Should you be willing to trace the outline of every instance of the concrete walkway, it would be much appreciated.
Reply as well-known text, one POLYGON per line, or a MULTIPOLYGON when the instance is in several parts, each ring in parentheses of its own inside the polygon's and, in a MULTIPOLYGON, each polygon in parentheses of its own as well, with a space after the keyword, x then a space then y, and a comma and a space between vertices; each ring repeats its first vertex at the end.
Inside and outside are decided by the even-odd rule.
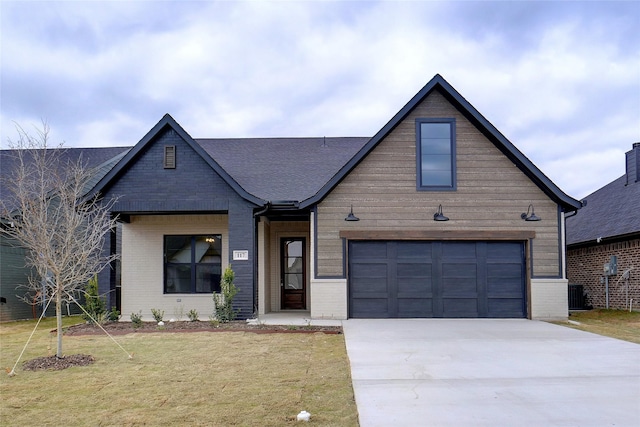
POLYGON ((352 378, 361 427, 392 426, 598 426, 640 426, 640 345, 604 337, 542 322, 526 320, 462 319, 412 319, 366 320, 353 319, 343 322, 348 355, 351 363, 352 378))

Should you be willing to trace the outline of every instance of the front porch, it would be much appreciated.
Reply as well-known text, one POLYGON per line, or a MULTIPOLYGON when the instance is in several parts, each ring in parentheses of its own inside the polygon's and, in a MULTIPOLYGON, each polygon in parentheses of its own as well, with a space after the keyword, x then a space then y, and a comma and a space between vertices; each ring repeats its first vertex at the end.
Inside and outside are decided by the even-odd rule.
POLYGON ((342 326, 342 321, 334 319, 312 319, 309 311, 282 311, 278 312, 273 312, 259 315, 257 319, 250 319, 246 321, 254 324, 277 325, 306 326, 342 326))

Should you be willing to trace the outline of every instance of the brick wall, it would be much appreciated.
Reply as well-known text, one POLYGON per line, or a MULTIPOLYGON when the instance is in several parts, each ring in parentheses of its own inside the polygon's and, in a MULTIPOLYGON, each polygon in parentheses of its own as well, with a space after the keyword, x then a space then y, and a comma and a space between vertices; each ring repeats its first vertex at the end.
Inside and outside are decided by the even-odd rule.
POLYGON ((347 292, 347 283, 346 279, 311 279, 311 301, 310 314, 313 319, 347 319, 348 311, 347 303, 348 299, 347 292))
POLYGON ((604 308, 606 304, 605 284, 603 280, 603 266, 610 261, 610 256, 615 255, 618 261, 618 274, 609 278, 609 308, 628 309, 627 300, 627 281, 621 277, 626 270, 631 269, 628 282, 628 297, 633 299, 633 305, 636 310, 640 309, 640 238, 626 241, 567 250, 567 273, 570 284, 582 284, 587 295, 589 304, 596 308, 604 308))

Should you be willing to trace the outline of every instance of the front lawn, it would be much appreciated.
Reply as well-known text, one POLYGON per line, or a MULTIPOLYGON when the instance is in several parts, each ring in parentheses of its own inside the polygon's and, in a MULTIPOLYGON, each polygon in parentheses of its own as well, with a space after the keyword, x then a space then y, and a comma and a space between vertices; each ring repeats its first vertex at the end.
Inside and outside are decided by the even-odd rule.
MULTIPOLYGON (((56 338, 49 331, 55 327, 55 319, 46 319, 34 336, 13 377, 0 373, 0 425, 13 426, 35 425, 96 426, 186 425, 193 426, 269 426, 296 425, 295 417, 302 410, 310 411, 312 424, 328 426, 358 426, 357 415, 343 335, 332 335, 321 333, 297 334, 257 334, 249 332, 134 333, 114 338, 133 356, 132 360, 106 336, 64 336, 64 354, 90 354, 96 358, 95 364, 58 371, 24 371, 21 367, 23 361, 55 353, 56 338)), ((3 368, 12 368, 35 323, 30 321, 0 324, 0 363, 3 368)), ((79 321, 65 318, 67 324, 79 321)))
POLYGON ((574 328, 640 344, 640 312, 636 311, 631 312, 624 310, 617 310, 595 309, 588 311, 571 312, 569 318, 569 322, 560 322, 560 324, 574 328))

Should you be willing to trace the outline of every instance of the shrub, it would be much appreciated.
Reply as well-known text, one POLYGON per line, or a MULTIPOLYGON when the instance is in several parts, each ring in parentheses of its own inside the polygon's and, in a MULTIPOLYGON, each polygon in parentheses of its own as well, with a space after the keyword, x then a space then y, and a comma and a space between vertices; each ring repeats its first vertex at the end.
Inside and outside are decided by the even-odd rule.
POLYGON ((131 314, 130 318, 134 328, 138 328, 142 326, 142 320, 141 311, 138 313, 131 313, 131 314))
POLYGON ((233 308, 233 300, 238 291, 237 287, 233 284, 235 276, 230 264, 223 273, 221 280, 221 293, 214 293, 213 296, 215 311, 214 315, 217 320, 223 323, 229 322, 235 319, 238 311, 233 308))
POLYGON ((191 309, 187 314, 188 317, 191 322, 199 321, 198 320, 198 314, 197 310, 193 309, 191 309))
POLYGON ((86 284, 85 289, 85 303, 83 306, 86 311, 81 317, 88 322, 95 323, 102 323, 105 316, 104 316, 106 309, 106 300, 98 294, 98 280, 96 275, 86 284))
POLYGON ((108 321, 115 322, 119 320, 121 315, 120 311, 119 311, 114 305, 108 315, 108 321))
POLYGON ((153 308, 152 307, 151 311, 154 318, 156 322, 160 322, 163 321, 164 312, 165 311, 153 308))

